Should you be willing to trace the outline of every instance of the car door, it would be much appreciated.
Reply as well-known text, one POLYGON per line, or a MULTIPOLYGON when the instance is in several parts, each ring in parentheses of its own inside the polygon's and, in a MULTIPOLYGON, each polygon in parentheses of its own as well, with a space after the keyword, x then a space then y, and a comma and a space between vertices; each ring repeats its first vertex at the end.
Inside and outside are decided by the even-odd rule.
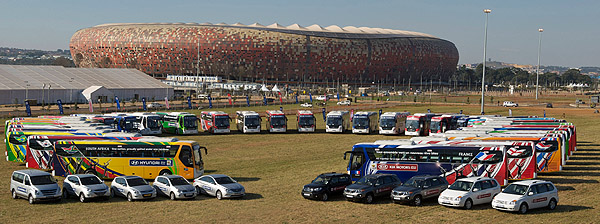
POLYGON ((113 187, 114 193, 117 195, 125 196, 127 192, 126 191, 127 186, 126 181, 124 178, 117 178, 116 180, 115 178, 115 183, 113 187))
POLYGON ((162 193, 160 194, 168 195, 167 183, 164 177, 158 177, 154 183, 154 185, 156 188, 157 192, 162 193))
POLYGON ((547 206, 549 201, 549 196, 548 194, 549 192, 545 184, 536 184, 538 185, 534 185, 537 190, 537 194, 532 200, 532 206, 531 204, 530 208, 538 208, 547 206))
POLYGON ((204 188, 209 190, 206 190, 210 195, 215 196, 218 189, 217 184, 213 178, 212 177, 208 177, 206 181, 207 183, 207 188, 204 188))
POLYGON ((537 188, 535 185, 531 185, 528 190, 525 197, 526 197, 526 201, 528 205, 529 208, 534 208, 531 206, 535 206, 534 203, 535 203, 534 200, 536 200, 538 196, 537 188))
POLYGON ((76 176, 70 176, 66 179, 69 180, 62 185, 67 185, 62 187, 65 188, 69 194, 73 195, 77 195, 75 187, 76 187, 75 185, 79 182, 76 176))
POLYGON ((491 180, 486 180, 481 182, 482 188, 484 193, 482 199, 482 203, 490 203, 492 200, 494 193, 494 189, 492 186, 491 180))
POLYGON ((424 182, 422 191, 421 192, 423 198, 429 198, 433 195, 437 193, 436 187, 433 183, 433 179, 426 179, 424 182))
POLYGON ((485 198, 485 193, 483 189, 482 191, 482 181, 477 181, 473 186, 471 191, 472 196, 473 204, 482 204, 485 198))
POLYGON ((203 189, 207 194, 212 195, 212 188, 210 184, 209 180, 212 180, 212 178, 208 176, 203 176, 205 177, 201 177, 199 183, 200 186, 199 187, 203 189))
POLYGON ((20 173, 17 173, 15 176, 15 182, 14 180, 15 186, 15 190, 18 195, 22 196, 26 196, 28 191, 27 192, 27 188, 24 183, 25 175, 20 173))

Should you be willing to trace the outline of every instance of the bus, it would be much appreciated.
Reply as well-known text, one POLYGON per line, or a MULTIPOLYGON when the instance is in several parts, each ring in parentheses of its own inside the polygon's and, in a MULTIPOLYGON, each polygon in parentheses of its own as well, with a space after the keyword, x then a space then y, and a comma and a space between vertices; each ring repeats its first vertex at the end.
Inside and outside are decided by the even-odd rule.
POLYGON ((279 110, 269 110, 267 111, 266 112, 266 127, 270 133, 285 133, 287 130, 287 118, 283 112, 279 110))
POLYGON ((231 119, 228 114, 222 111, 202 111, 200 115, 201 127, 204 131, 207 131, 213 134, 222 133, 230 133, 230 121, 231 119))
POLYGON ((262 120, 259 114, 254 111, 236 111, 236 126, 238 130, 239 131, 243 133, 260 133, 261 129, 261 122, 262 120))
POLYGON ((139 113, 131 113, 127 115, 134 116, 135 116, 136 120, 135 122, 137 127, 135 131, 133 132, 138 132, 143 135, 158 135, 162 134, 161 125, 161 117, 153 113, 145 112, 147 113, 143 113, 137 112, 139 113))
POLYGON ((297 121, 297 128, 298 132, 315 132, 316 128, 316 119, 312 111, 306 110, 298 110, 296 115, 297 121))
POLYGON ((177 135, 186 134, 198 134, 198 121, 197 117, 193 114, 185 112, 170 112, 172 113, 156 112, 157 115, 161 116, 162 127, 164 132, 172 134, 179 134, 177 135))
POLYGON ((326 116, 326 132, 329 133, 343 133, 351 129, 351 126, 350 115, 348 111, 330 111, 326 116))
POLYGON ((54 145, 54 152, 56 158, 53 162, 53 175, 60 176, 64 176, 83 173, 92 174, 104 179, 111 179, 118 176, 129 175, 136 175, 146 179, 153 179, 159 175, 168 175, 172 174, 182 176, 187 179, 194 179, 204 174, 204 164, 202 159, 201 148, 207 153, 207 148, 200 146, 197 142, 191 141, 163 142, 127 141, 87 141, 59 140, 54 145))
POLYGON ((443 133, 449 130, 456 130, 458 127, 458 122, 459 118, 464 116, 465 115, 453 114, 443 114, 445 115, 437 116, 432 118, 431 121, 429 129, 429 136, 433 133, 443 133))
POLYGON ((436 114, 430 113, 418 113, 407 117, 405 128, 405 135, 420 136, 426 136, 429 134, 429 130, 430 124, 432 117, 436 116, 436 114))
POLYGON ((352 133, 360 133, 369 134, 378 130, 378 112, 362 111, 359 112, 355 113, 352 118, 352 122, 353 124, 352 129, 352 133))
POLYGON ((405 130, 406 119, 411 114, 408 112, 386 112, 380 115, 379 122, 379 134, 386 135, 396 135, 403 134, 405 130))
POLYGON ((494 178, 503 185, 507 185, 506 147, 502 146, 487 147, 473 146, 447 145, 386 145, 371 143, 360 143, 353 146, 352 150, 344 153, 344 160, 349 153, 350 157, 347 169, 353 180, 356 180, 363 176, 372 174, 383 173, 395 174, 404 182, 416 175, 431 175, 445 177, 447 181, 451 184, 459 178, 477 176, 494 178))
POLYGON ((25 166, 29 168, 45 170, 49 171, 54 169, 52 165, 53 158, 53 144, 59 140, 136 140, 142 138, 141 134, 127 133, 112 133, 102 136, 84 136, 62 135, 32 135, 27 138, 25 161, 25 166))
POLYGON ((42 131, 44 132, 36 131, 8 131, 6 137, 5 141, 6 147, 6 151, 5 153, 7 161, 21 162, 25 162, 26 155, 27 139, 30 135, 62 135, 85 136, 101 136, 106 133, 90 132, 60 132, 42 131))

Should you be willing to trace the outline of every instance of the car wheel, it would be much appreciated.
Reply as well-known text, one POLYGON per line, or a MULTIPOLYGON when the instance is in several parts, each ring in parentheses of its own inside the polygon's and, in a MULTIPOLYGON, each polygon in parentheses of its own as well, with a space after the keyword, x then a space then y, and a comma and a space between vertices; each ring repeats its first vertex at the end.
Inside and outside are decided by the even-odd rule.
POLYGON ((519 209, 519 213, 523 214, 527 213, 528 209, 528 205, 525 203, 521 204, 521 205, 519 209))
POLYGON ((11 192, 12 197, 13 199, 17 199, 18 196, 17 195, 15 190, 13 189, 11 192))
POLYGON ((68 199, 69 195, 66 189, 64 188, 62 191, 62 198, 67 199, 68 199))
POLYGON ((162 175, 160 176, 165 175, 172 175, 172 172, 169 170, 164 169, 166 170, 161 170, 159 173, 159 175, 162 175))
POLYGON ((220 190, 219 189, 216 193, 216 198, 219 200, 223 199, 222 198, 222 194, 220 190))
POLYGON ((28 197, 28 201, 30 204, 34 204, 35 202, 35 201, 32 195, 29 195, 28 197))
POLYGON ((365 199, 365 201, 367 204, 371 204, 373 202, 373 198, 374 199, 372 194, 368 194, 365 199))
POLYGON ((84 203, 86 199, 83 193, 80 193, 79 197, 79 201, 83 203, 84 203))
POLYGON ((130 193, 128 193, 127 196, 127 200, 130 202, 134 201, 133 200, 132 194, 130 193))
POLYGON ((471 199, 467 199, 464 205, 464 209, 467 209, 468 210, 472 208, 473 204, 473 203, 471 199))
POLYGON ((115 190, 112 188, 110 188, 110 198, 116 197, 115 196, 115 190))
POLYGON ((170 198, 171 200, 175 200, 176 198, 174 193, 172 191, 170 194, 170 198))
POLYGON ((198 195, 201 195, 203 193, 201 188, 197 186, 196 187, 196 191, 198 195))
POLYGON ((328 199, 328 194, 327 193, 323 193, 322 198, 321 196, 322 201, 327 201, 328 199))
POLYGON ((413 204, 416 206, 421 206, 422 202, 422 199, 420 195, 417 195, 413 200, 413 204))
POLYGON ((555 199, 551 199, 548 205, 548 209, 553 210, 557 207, 557 203, 555 199))

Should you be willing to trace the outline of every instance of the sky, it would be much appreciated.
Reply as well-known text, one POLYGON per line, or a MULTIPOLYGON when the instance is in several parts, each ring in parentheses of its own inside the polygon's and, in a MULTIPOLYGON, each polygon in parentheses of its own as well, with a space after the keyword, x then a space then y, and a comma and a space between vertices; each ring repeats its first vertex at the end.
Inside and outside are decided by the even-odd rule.
POLYGON ((598 23, 600 19, 600 1, 592 0, 555 1, 551 0, 505 0, 501 1, 479 0, 328 0, 315 1, 311 0, 293 1, 278 0, 268 1, 253 0, 169 1, 148 0, 142 1, 130 0, 76 1, 58 0, 54 1, 40 0, 0 0, 0 47, 8 47, 49 50, 68 49, 70 38, 77 30, 105 23, 203 22, 218 23, 223 22, 231 24, 238 22, 248 25, 257 22, 266 26, 276 22, 285 26, 297 23, 303 26, 318 24, 325 27, 330 25, 385 28, 421 32, 454 42, 460 54, 459 64, 480 63, 483 59, 483 51, 485 16, 483 9, 489 8, 488 34, 487 57, 494 61, 523 64, 537 64, 539 34, 538 29, 543 27, 542 39, 541 64, 573 67, 590 66, 600 66, 600 31, 598 23))

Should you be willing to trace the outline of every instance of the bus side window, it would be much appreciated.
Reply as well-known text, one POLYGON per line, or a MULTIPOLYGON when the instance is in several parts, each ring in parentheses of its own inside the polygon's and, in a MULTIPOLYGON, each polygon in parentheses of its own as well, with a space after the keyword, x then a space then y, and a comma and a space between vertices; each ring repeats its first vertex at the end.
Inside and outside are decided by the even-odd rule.
POLYGON ((179 154, 179 158, 184 165, 188 167, 193 167, 192 155, 192 151, 190 147, 188 146, 182 146, 182 147, 179 154))

